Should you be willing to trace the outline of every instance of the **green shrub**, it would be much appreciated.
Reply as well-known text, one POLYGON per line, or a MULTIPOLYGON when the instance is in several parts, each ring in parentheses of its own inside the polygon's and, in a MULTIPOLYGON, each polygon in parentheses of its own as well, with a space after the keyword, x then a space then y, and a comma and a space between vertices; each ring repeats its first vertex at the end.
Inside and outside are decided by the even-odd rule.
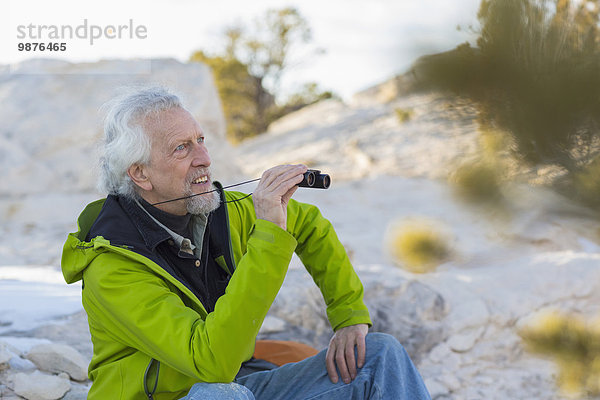
POLYGON ((481 161, 467 162, 458 168, 451 177, 451 181, 458 195, 466 201, 484 203, 496 202, 502 199, 501 186, 501 180, 498 164, 481 161))
POLYGON ((414 110, 410 109, 396 108, 394 111, 396 115, 396 117, 400 123, 404 123, 410 121, 412 118, 414 114, 414 110))
POLYGON ((574 174, 571 185, 573 194, 582 202, 597 209, 600 204, 600 158, 598 158, 590 164, 574 174))
POLYGON ((394 262, 401 267, 415 273, 425 273, 433 270, 448 258, 451 252, 448 238, 430 222, 424 221, 412 221, 402 224, 395 223, 389 230, 387 236, 387 244, 388 250, 394 262))
POLYGON ((600 45, 598 1, 583 1, 575 3, 567 0, 482 0, 478 15, 480 26, 476 49, 465 43, 452 51, 420 59, 412 69, 422 87, 451 90, 474 100, 478 108, 481 122, 510 134, 515 142, 515 149, 524 160, 536 164, 558 164, 574 172, 596 155, 599 149, 593 142, 599 135, 600 117, 600 45))
POLYGON ((538 315, 534 321, 519 331, 526 347, 530 351, 553 359, 559 367, 558 383, 562 390, 567 394, 578 397, 600 395, 600 322, 586 322, 581 317, 553 312, 546 312, 538 315))

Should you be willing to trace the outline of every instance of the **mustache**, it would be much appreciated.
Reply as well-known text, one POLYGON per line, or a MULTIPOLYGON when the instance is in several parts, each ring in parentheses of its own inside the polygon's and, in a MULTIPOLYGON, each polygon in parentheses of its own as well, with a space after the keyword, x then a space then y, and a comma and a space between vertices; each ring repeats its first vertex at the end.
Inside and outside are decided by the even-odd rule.
POLYGON ((203 167, 194 172, 194 174, 187 179, 187 185, 191 185, 192 182, 196 179, 200 177, 206 175, 212 182, 212 174, 210 168, 206 167, 203 167))

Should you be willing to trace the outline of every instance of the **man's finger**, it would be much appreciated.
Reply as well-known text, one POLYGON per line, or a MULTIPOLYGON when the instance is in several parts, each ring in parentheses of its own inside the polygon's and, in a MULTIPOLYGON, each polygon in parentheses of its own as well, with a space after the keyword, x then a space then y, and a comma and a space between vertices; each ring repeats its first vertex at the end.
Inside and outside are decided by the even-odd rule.
POLYGON ((302 165, 284 165, 269 169, 264 173, 259 186, 271 193, 278 193, 281 195, 285 194, 289 189, 291 187, 296 184, 295 180, 301 181, 302 171, 306 169, 306 167, 302 165))
POLYGON ((303 177, 303 172, 306 167, 300 166, 296 166, 296 167, 287 171, 279 176, 276 180, 272 182, 271 187, 272 192, 280 194, 282 197, 292 188, 297 185, 302 181, 303 177))
POLYGON ((346 361, 344 346, 339 346, 341 347, 336 348, 335 360, 342 379, 346 383, 350 383, 351 381, 350 375, 346 361))
POLYGON ((345 346, 345 359, 351 379, 354 380, 357 374, 356 365, 355 355, 354 351, 355 343, 354 341, 348 341, 345 346))
POLYGON ((326 354, 326 367, 328 375, 332 383, 337 383, 339 378, 336 369, 334 361, 335 345, 331 343, 326 354))
POLYGON ((366 346, 365 337, 362 335, 358 335, 356 341, 357 350, 358 362, 358 368, 362 368, 364 365, 366 357, 366 346))

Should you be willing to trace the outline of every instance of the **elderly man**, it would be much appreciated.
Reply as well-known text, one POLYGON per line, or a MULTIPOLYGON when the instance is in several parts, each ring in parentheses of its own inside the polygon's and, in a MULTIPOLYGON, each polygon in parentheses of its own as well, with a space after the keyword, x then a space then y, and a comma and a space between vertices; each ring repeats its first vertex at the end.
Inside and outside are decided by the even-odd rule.
POLYGON ((363 300, 363 288, 331 226, 316 207, 290 200, 307 169, 304 165, 280 165, 265 171, 252 197, 223 189, 219 183, 212 180, 205 134, 177 97, 161 87, 133 90, 109 103, 105 126, 105 148, 101 163, 100 185, 109 197, 89 204, 78 219, 78 232, 69 235, 63 250, 62 271, 68 284, 82 280, 82 299, 88 318, 94 351, 88 374, 93 382, 88 399, 360 399, 429 399, 421 378, 400 344, 388 334, 366 334, 371 321, 363 300), (283 281, 294 250, 299 256, 323 294, 334 335, 327 350, 305 360, 275 368, 267 363, 263 369, 252 356, 258 331, 283 281))

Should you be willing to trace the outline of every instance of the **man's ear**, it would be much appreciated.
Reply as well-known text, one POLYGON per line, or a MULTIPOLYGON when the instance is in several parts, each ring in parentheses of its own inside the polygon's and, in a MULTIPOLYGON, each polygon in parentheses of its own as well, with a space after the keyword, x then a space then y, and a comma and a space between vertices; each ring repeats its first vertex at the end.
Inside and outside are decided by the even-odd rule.
POLYGON ((144 166, 139 164, 135 164, 130 166, 127 171, 128 175, 135 184, 139 187, 145 191, 150 191, 153 187, 150 181, 146 175, 145 176, 144 166))

